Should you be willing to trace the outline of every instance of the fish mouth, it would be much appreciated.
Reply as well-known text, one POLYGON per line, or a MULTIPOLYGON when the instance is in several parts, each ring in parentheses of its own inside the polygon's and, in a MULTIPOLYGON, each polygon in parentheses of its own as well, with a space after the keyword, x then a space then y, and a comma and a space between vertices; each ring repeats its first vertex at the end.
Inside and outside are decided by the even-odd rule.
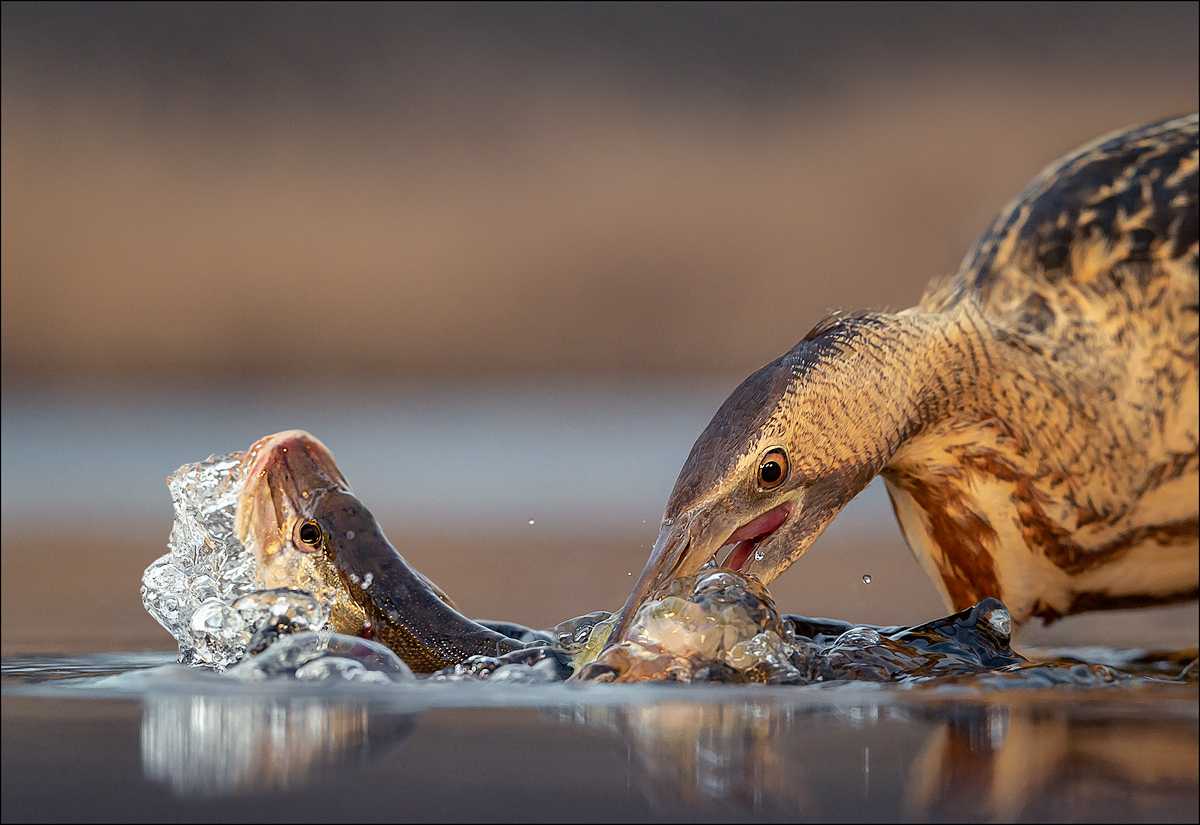
POLYGON ((740 572, 747 562, 755 553, 762 542, 772 535, 786 522, 792 511, 794 505, 793 501, 785 501, 735 530, 714 554, 713 558, 718 557, 723 549, 733 545, 721 566, 740 572))
POLYGON ((318 487, 339 486, 349 488, 329 449, 312 435, 302 430, 288 430, 264 437, 253 444, 242 461, 247 488, 261 479, 268 479, 275 483, 280 483, 287 479, 289 487, 298 489, 305 482, 318 487))
POLYGON ((318 440, 303 430, 289 430, 262 438, 248 450, 242 462, 245 480, 235 516, 235 530, 240 542, 263 549, 277 545, 281 548, 290 545, 291 526, 312 510, 329 490, 338 489, 349 491, 349 487, 328 449, 318 440))

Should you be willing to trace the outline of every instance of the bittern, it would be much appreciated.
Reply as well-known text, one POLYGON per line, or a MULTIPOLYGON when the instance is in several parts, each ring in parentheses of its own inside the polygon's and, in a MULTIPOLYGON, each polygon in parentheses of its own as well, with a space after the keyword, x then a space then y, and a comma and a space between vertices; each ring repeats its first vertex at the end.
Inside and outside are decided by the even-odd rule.
POLYGON ((770 583, 805 553, 840 510, 876 476, 882 474, 905 539, 952 609, 961 610, 988 596, 1005 601, 1016 624, 1097 609, 1151 605, 1193 599, 1198 595, 1198 437, 1197 114, 1126 129, 1090 143, 1049 166, 1002 212, 952 278, 932 285, 916 307, 897 313, 870 312, 826 318, 790 351, 758 370, 733 391, 695 442, 669 497, 659 535, 612 639, 620 639, 636 608, 676 578, 695 573, 724 547, 733 545, 724 564, 770 583))

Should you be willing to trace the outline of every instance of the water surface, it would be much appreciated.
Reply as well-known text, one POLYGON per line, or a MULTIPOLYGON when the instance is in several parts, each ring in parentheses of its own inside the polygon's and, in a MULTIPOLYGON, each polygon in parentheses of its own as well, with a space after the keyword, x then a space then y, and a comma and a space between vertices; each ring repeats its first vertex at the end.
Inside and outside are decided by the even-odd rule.
POLYGON ((4 819, 206 820, 244 818, 345 820, 370 818, 625 821, 656 817, 695 820, 1195 821, 1197 812, 1197 705, 1194 685, 1156 685, 1135 690, 926 692, 863 684, 801 688, 641 685, 439 685, 387 686, 245 684, 164 665, 170 655, 110 655, 6 660, 3 699, 4 819))

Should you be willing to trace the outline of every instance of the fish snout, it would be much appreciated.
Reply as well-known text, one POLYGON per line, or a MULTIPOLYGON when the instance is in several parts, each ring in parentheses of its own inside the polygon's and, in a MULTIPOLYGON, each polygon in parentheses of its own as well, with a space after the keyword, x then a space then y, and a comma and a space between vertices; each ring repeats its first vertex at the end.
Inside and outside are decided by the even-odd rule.
POLYGON ((300 522, 309 518, 324 494, 333 489, 341 489, 350 492, 350 488, 327 447, 304 430, 288 430, 264 437, 251 446, 242 462, 245 479, 235 518, 235 528, 238 539, 245 545, 254 548, 261 564, 293 543, 292 536, 300 522))

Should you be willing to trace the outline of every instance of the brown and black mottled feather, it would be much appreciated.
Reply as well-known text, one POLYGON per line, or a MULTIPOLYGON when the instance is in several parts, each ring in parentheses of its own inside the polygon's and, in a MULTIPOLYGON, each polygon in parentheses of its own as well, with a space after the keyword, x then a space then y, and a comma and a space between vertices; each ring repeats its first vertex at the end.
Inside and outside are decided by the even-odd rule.
POLYGON ((964 262, 958 276, 927 294, 921 304, 925 312, 971 316, 980 331, 973 346, 988 359, 970 414, 942 428, 943 443, 936 448, 932 431, 893 458, 885 476, 897 505, 909 542, 930 554, 951 600, 958 606, 993 591, 1047 620, 1079 610, 1155 603, 1196 597, 1197 515, 1197 119, 1195 115, 1150 124, 1102 138, 1049 167, 1009 206, 964 262), (974 438, 964 441, 953 429, 976 418, 974 438), (941 465, 957 472, 935 472, 929 453, 940 452, 941 465))
POLYGON ((1197 597, 1200 570, 1198 442, 1197 115, 1127 129, 1095 141, 1047 168, 1005 209, 953 277, 932 287, 917 307, 898 313, 868 313, 827 318, 786 354, 759 370, 734 391, 697 440, 670 495, 656 548, 626 607, 626 614, 673 578, 696 571, 722 545, 768 521, 777 528, 756 537, 753 556, 738 555, 742 570, 770 582, 804 553, 842 507, 875 475, 883 475, 908 544, 956 610, 989 595, 1006 601, 1017 623, 1094 609, 1163 603, 1197 597), (781 450, 790 458, 788 478, 768 488, 755 480, 761 457, 781 450))

